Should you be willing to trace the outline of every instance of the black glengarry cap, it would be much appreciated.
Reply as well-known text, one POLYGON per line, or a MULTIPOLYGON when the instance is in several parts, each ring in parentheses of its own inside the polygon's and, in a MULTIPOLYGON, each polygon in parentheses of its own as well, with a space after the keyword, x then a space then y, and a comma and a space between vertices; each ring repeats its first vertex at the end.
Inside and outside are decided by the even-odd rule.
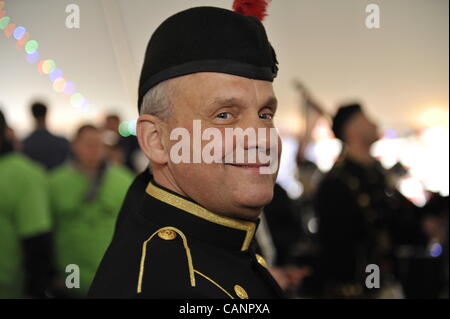
POLYGON ((165 20, 154 32, 148 44, 140 77, 138 97, 138 109, 140 109, 144 95, 153 87, 166 80, 180 76, 200 72, 214 72, 223 73, 272 82, 276 76, 278 70, 275 52, 268 40, 264 27, 258 19, 252 16, 245 16, 229 10, 213 7, 196 7, 178 13, 165 20))

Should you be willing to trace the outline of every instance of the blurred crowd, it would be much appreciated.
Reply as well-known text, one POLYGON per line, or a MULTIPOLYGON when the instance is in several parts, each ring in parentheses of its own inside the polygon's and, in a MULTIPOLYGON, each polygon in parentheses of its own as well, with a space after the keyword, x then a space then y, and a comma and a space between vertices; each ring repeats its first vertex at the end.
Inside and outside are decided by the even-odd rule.
POLYGON ((277 185, 273 202, 265 208, 262 218, 268 226, 267 236, 272 240, 267 245, 265 256, 269 255, 274 276, 293 298, 386 298, 390 299, 417 298, 448 298, 448 277, 449 273, 448 256, 448 196, 442 196, 438 193, 428 192, 426 204, 419 207, 397 189, 400 180, 408 171, 400 162, 386 170, 379 161, 371 155, 372 145, 381 138, 378 126, 359 103, 351 103, 339 106, 334 114, 328 116, 305 89, 301 88, 303 99, 303 115, 306 120, 305 129, 300 139, 297 155, 297 180, 301 183, 303 192, 299 198, 291 199, 283 188, 277 185), (326 117, 332 132, 342 145, 341 151, 331 169, 326 172, 321 171, 317 165, 305 156, 305 150, 310 141, 311 133, 320 118, 326 117))
POLYGON ((22 141, 16 139, 12 128, 8 127, 4 115, 0 112, 0 298, 13 298, 28 297, 37 298, 52 297, 56 298, 81 297, 86 294, 93 277, 113 234, 116 218, 127 190, 133 179, 139 160, 138 144, 135 135, 125 139, 118 134, 119 119, 118 115, 108 115, 101 127, 85 124, 78 128, 70 142, 65 138, 53 135, 46 126, 47 106, 37 101, 30 107, 36 129, 22 141), (75 280, 70 284, 77 289, 67 289, 67 278, 69 269, 74 269, 71 265, 76 265, 79 276, 79 282, 75 280))
MULTIPOLYGON (((303 194, 293 201, 279 184, 275 186, 273 202, 264 209, 256 236, 255 248, 264 256, 273 275, 283 289, 293 298, 448 298, 448 198, 430 192, 426 205, 417 207, 397 190, 396 182, 404 171, 400 164, 387 171, 370 155, 370 148, 378 138, 378 127, 367 115, 359 103, 340 106, 333 115, 330 127, 334 134, 343 144, 342 151, 331 170, 325 173, 304 156, 304 147, 308 142, 308 129, 302 138, 297 156, 298 173, 296 177, 303 186, 303 194), (368 265, 375 265, 380 273, 369 271, 368 265), (311 232, 312 220, 316 223, 317 231, 311 232)), ((119 133, 120 117, 113 114, 108 115, 100 126, 85 124, 78 128, 70 141, 51 133, 46 125, 47 106, 39 102, 31 104, 31 115, 34 120, 35 130, 22 141, 18 140, 0 109, 0 298, 79 298, 85 295, 114 232, 115 223, 125 195, 135 175, 147 167, 135 136, 122 137, 119 133), (71 276, 79 267, 79 282, 71 276)), ((312 102, 308 108, 320 114, 319 108, 311 108, 312 102)))

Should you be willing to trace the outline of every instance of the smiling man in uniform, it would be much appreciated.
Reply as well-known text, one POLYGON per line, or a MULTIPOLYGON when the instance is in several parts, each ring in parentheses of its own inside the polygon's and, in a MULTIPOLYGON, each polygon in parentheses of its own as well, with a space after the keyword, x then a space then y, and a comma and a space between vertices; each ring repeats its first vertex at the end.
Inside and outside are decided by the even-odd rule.
MULTIPOLYGON (((274 129, 273 119, 276 109, 276 100, 272 85, 278 69, 275 53, 267 38, 263 25, 257 18, 214 7, 199 7, 182 11, 164 21, 153 34, 148 45, 140 78, 138 107, 140 112, 137 129, 140 147, 150 161, 152 173, 144 172, 138 177, 130 188, 121 211, 113 240, 102 261, 90 290, 90 298, 135 298, 283 298, 281 290, 267 270, 264 259, 255 254, 251 244, 258 224, 258 217, 264 207, 272 200, 277 168, 268 174, 262 174, 260 169, 269 165, 258 160, 242 162, 230 160, 228 150, 236 151, 240 147, 247 156, 253 149, 260 153, 267 153, 275 148, 276 166, 280 155, 278 137, 263 138, 264 144, 248 139, 241 146, 234 137, 231 146, 224 138, 226 129, 248 129, 268 131, 274 129), (193 136, 195 120, 200 120, 202 129, 215 128, 221 135, 220 145, 224 151, 220 161, 209 163, 203 161, 174 163, 170 153, 177 141, 170 136, 174 129, 183 128, 193 136)), ((203 149, 208 141, 192 139, 188 147, 192 152, 193 144, 200 143, 203 149)))

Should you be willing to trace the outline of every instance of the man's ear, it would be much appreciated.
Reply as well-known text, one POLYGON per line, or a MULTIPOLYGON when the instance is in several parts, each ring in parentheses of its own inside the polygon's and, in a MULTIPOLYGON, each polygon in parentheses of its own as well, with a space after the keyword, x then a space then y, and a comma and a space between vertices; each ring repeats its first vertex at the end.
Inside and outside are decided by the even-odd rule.
POLYGON ((148 159, 152 162, 156 164, 163 165, 167 163, 169 158, 168 153, 163 142, 162 137, 162 130, 161 125, 162 123, 160 119, 153 115, 145 114, 139 116, 137 123, 137 136, 140 147, 148 159))

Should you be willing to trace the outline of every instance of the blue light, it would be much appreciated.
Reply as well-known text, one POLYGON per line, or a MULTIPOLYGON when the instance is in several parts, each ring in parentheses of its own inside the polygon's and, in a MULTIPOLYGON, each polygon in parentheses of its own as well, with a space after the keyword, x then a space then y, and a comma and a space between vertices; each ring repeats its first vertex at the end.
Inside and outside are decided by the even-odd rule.
POLYGON ((26 29, 24 27, 20 26, 16 28, 13 34, 13 35, 16 40, 20 40, 23 36, 25 33, 26 29))
POLYGON ((439 257, 442 253, 442 246, 438 243, 434 243, 436 244, 433 244, 430 250, 430 255, 433 257, 439 257))
POLYGON ((39 52, 37 51, 32 52, 34 53, 28 54, 27 55, 27 61, 30 63, 36 63, 39 59, 39 52))
POLYGON ((62 71, 60 69, 56 68, 49 74, 50 81, 55 82, 58 78, 62 77, 62 71))

